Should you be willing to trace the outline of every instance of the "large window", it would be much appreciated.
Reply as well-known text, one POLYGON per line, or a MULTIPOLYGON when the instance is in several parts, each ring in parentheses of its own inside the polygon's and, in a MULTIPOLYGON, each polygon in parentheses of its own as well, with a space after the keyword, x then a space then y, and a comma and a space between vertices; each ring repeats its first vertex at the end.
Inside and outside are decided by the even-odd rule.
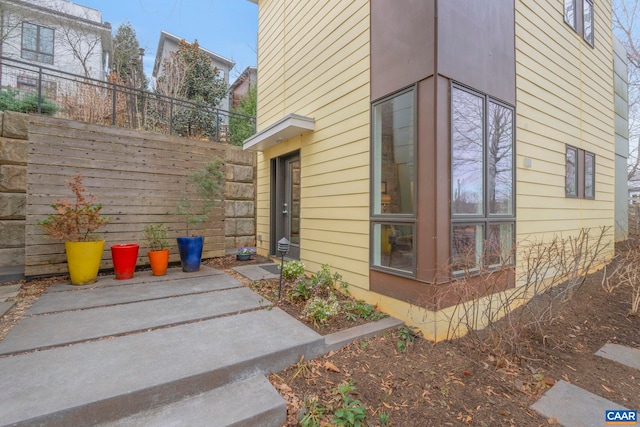
POLYGON ((565 197, 576 198, 595 199, 595 166, 596 160, 594 154, 572 146, 566 146, 565 175, 565 197))
POLYGON ((485 95, 453 84, 451 96, 451 178, 452 268, 454 272, 473 270, 512 263, 511 249, 513 244, 515 215, 514 202, 514 109, 485 95))
POLYGON ((584 40, 592 46, 594 45, 594 5, 592 0, 564 0, 564 21, 574 30, 584 38, 584 40))
POLYGON ((375 103, 372 107, 372 206, 371 211, 372 239, 371 252, 372 266, 410 275, 415 274, 415 166, 416 149, 415 112, 415 89, 409 89, 375 103))
POLYGON ((22 46, 21 57, 24 59, 50 64, 54 64, 54 31, 55 30, 26 22, 22 24, 22 46))

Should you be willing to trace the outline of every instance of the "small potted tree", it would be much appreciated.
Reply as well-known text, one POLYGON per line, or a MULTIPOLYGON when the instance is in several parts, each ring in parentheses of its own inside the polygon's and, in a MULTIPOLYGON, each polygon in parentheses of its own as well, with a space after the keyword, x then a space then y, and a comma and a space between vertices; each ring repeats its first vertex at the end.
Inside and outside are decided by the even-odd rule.
POLYGON ((170 251, 168 247, 168 230, 164 224, 149 224, 142 230, 146 241, 147 242, 148 252, 147 252, 153 275, 156 276, 162 276, 166 274, 169 260, 169 255, 170 251))
POLYGON ((224 164, 219 157, 214 157, 214 159, 208 162, 200 169, 187 176, 187 180, 193 191, 186 191, 177 204, 176 213, 184 218, 186 229, 186 236, 178 237, 177 240, 183 272, 194 272, 199 270, 204 242, 204 235, 190 235, 190 228, 199 224, 208 219, 211 213, 211 209, 219 204, 221 197, 220 192, 224 182, 224 164))
POLYGON ((70 279, 73 285, 83 285, 95 283, 99 269, 105 241, 94 232, 109 222, 110 218, 101 216, 102 205, 95 202, 95 197, 89 193, 82 185, 82 174, 76 174, 72 181, 66 181, 75 197, 74 203, 65 199, 54 202, 51 206, 57 213, 48 215, 47 219, 37 222, 48 233, 50 238, 64 242, 70 279))

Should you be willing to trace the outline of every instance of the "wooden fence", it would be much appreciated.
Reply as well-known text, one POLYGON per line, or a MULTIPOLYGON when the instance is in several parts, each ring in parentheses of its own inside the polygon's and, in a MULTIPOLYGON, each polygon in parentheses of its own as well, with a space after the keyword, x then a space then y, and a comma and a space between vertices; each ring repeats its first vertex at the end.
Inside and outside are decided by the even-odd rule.
MULTIPOLYGON (((216 155, 224 160, 227 180, 223 199, 220 205, 214 208, 210 220, 190 232, 205 235, 203 258, 222 256, 234 245, 252 245, 254 240, 254 153, 247 153, 229 145, 78 122, 30 115, 28 131, 27 196, 25 239, 25 276, 29 277, 67 272, 63 243, 50 241, 36 222, 53 212, 50 206, 55 200, 74 198, 66 182, 79 172, 84 176, 83 184, 103 206, 102 213, 112 218, 111 222, 100 231, 106 241, 101 268, 111 268, 110 244, 135 242, 141 244, 138 265, 148 264, 142 230, 146 224, 163 223, 168 226, 172 238, 185 234, 185 225, 181 217, 175 215, 176 203, 188 187, 186 177, 216 155), (240 211, 239 218, 229 218, 234 224, 243 219, 253 227, 244 227, 244 235, 237 236, 238 227, 225 227, 226 213, 240 211), (245 208, 241 209, 228 209, 239 204, 245 208), (229 193, 235 200, 226 200, 229 193)), ((171 262, 180 260, 174 238, 172 239, 171 262)))

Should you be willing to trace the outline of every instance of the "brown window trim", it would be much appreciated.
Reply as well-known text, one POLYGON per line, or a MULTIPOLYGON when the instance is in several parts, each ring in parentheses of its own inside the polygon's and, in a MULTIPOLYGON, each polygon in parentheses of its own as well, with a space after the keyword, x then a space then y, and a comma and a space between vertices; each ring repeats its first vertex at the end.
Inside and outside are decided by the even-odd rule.
MULTIPOLYGON (((577 154, 576 180, 577 184, 577 195, 570 195, 565 192, 565 197, 568 198, 576 199, 595 200, 596 196, 596 155, 593 153, 567 144, 565 152, 566 153, 570 150, 575 150, 577 154), (593 159, 593 173, 592 171, 593 181, 592 185, 593 189, 593 196, 587 196, 585 191, 586 183, 586 177, 585 158, 590 155, 593 159)), ((566 155, 565 153, 565 180, 566 178, 566 155)))

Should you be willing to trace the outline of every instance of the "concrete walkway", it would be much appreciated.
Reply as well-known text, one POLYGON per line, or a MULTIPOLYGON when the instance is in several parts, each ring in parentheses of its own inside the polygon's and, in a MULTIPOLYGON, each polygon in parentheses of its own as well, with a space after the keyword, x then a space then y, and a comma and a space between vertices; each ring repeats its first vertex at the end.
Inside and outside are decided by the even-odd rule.
MULTIPOLYGON (((217 270, 203 266, 198 273, 184 273, 179 269, 171 269, 166 276, 154 277, 148 272, 137 273, 133 279, 119 281, 111 277, 101 277, 96 284, 78 287, 62 283, 53 285, 39 299, 0 344, 0 426, 12 425, 207 426, 282 426, 286 417, 286 403, 265 379, 266 374, 279 371, 303 357, 310 359, 364 336, 368 336, 401 325, 397 319, 387 319, 327 337, 322 337, 232 278, 217 270)), ((248 266, 253 273, 263 275, 258 266, 248 266)))
MULTIPOLYGON (((622 405, 604 398, 561 380, 550 389, 535 403, 530 407, 549 419, 555 419, 561 426, 570 427, 604 426, 606 422, 605 417, 605 411, 609 410, 640 409, 640 408, 626 408, 622 405)), ((640 350, 616 344, 607 344, 595 353, 599 356, 638 370, 640 376, 640 350)))

